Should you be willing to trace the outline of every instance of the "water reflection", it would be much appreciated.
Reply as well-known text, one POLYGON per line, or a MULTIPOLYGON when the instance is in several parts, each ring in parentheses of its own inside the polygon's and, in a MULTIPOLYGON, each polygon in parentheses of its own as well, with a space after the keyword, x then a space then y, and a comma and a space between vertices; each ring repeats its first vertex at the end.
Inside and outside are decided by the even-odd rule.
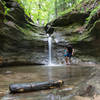
POLYGON ((64 82, 64 86, 60 88, 48 90, 42 91, 40 91, 28 93, 14 94, 15 95, 8 94, 1 98, 3 99, 0 100, 69 100, 69 99, 72 95, 73 89, 76 85, 81 84, 81 82, 87 78, 91 72, 91 68, 90 67, 72 66, 56 66, 52 67, 40 66, 26 66, 20 67, 12 66, 14 67, 0 68, 0 92, 4 91, 4 92, 8 91, 9 84, 14 83, 21 83, 34 82, 38 82, 52 80, 63 80, 64 82), (10 73, 5 73, 8 72, 10 73))
POLYGON ((48 100, 61 100, 61 96, 60 95, 56 96, 52 94, 48 95, 48 100))
POLYGON ((52 38, 50 37, 48 37, 48 47, 49 51, 48 49, 49 53, 49 56, 48 54, 49 58, 49 63, 47 64, 51 65, 52 64, 51 60, 52 54, 51 56, 52 52, 52 38))
POLYGON ((52 75, 52 67, 51 65, 48 69, 48 80, 53 80, 52 75))

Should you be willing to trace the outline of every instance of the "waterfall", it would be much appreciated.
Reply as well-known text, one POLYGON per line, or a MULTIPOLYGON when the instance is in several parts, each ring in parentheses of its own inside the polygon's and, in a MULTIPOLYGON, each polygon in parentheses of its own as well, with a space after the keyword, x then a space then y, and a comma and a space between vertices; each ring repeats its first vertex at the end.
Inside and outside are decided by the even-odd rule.
POLYGON ((51 60, 52 54, 52 48, 51 50, 52 46, 52 39, 49 35, 48 40, 48 49, 49 53, 48 51, 49 55, 48 53, 49 58, 48 56, 49 60, 48 65, 51 65, 52 63, 52 58, 51 60))

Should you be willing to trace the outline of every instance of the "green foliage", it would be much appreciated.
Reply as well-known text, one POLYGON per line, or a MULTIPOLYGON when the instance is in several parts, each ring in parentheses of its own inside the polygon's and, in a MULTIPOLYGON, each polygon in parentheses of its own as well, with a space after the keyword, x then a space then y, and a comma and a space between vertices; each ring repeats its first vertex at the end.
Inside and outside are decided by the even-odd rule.
POLYGON ((61 15, 62 15, 70 12, 76 9, 77 7, 83 0, 66 0, 66 9, 58 14, 61 15))
POLYGON ((1 2, 4 7, 4 15, 7 15, 9 10, 10 10, 10 9, 6 7, 6 2, 5 1, 1 1, 1 2))
POLYGON ((46 23, 59 16, 61 16, 61 15, 71 11, 75 8, 76 8, 76 4, 77 5, 82 1, 84 0, 17 0, 17 1, 24 9, 26 14, 36 23, 41 25, 45 25, 46 23))
POLYGON ((92 17, 93 16, 98 12, 99 9, 100 11, 100 5, 98 6, 94 9, 92 11, 90 14, 90 15, 86 20, 86 24, 88 24, 92 17))
POLYGON ((53 2, 53 0, 17 0, 18 3, 24 8, 25 12, 35 23, 39 24, 43 24, 43 25, 47 23, 49 21, 51 20, 49 19, 52 19, 54 11, 53 13, 53 7, 52 8, 53 2), (50 9, 51 7, 52 9, 50 9))

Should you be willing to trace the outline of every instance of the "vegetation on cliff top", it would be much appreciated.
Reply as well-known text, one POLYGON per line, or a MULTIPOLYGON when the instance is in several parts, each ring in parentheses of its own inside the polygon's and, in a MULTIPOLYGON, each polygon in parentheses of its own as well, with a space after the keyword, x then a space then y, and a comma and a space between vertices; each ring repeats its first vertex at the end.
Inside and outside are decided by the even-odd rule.
POLYGON ((18 3, 24 8, 25 12, 35 23, 43 25, 47 24, 47 23, 53 19, 57 18, 57 17, 67 13, 68 12, 72 11, 72 9, 76 7, 76 6, 82 2, 82 0, 17 0, 18 3))
MULTIPOLYGON (((90 15, 86 20, 86 24, 88 24, 92 16, 100 9, 100 5, 98 4, 100 4, 99 0, 17 0, 17 2, 22 6, 20 7, 24 8, 25 13, 29 18, 30 16, 31 21, 32 19, 34 23, 41 25, 45 25, 52 20, 58 18, 60 16, 65 15, 65 14, 70 12, 73 13, 89 13, 90 15)), ((5 0, 4 1, 2 0, 2 4, 4 5, 5 13, 6 16, 7 14, 10 10, 6 5, 5 0)))

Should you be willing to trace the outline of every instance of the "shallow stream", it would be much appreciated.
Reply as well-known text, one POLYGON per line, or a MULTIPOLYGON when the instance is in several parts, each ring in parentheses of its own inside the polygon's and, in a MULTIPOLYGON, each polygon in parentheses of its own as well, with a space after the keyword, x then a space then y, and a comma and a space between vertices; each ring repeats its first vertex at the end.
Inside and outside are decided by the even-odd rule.
POLYGON ((73 92, 78 86, 79 85, 85 81, 91 73, 92 68, 90 67, 83 66, 77 65, 66 65, 68 66, 63 65, 61 66, 16 66, 10 67, 0 68, 0 96, 1 100, 71 100, 71 97, 74 95, 73 92), (9 94, 9 85, 13 83, 21 83, 38 82, 42 82, 47 81, 49 80, 62 80, 64 81, 64 85, 60 88, 53 89, 49 90, 45 90, 34 92, 27 93, 13 94, 9 94))

